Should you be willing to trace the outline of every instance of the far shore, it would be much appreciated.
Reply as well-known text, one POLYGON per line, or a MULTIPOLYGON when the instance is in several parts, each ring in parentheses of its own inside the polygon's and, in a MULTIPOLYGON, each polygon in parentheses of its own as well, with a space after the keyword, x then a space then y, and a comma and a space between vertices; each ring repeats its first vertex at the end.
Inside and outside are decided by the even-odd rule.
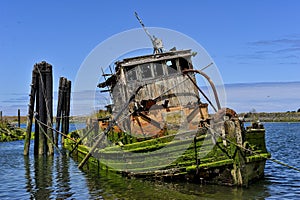
MULTIPOLYGON (((249 122, 258 120, 262 122, 300 122, 300 112, 290 111, 286 112, 268 112, 250 113, 252 112, 244 113, 238 113, 239 117, 244 119, 244 121, 249 122)), ((18 121, 18 117, 16 116, 4 116, 3 115, 2 120, 12 123, 17 123, 18 121)), ((70 120, 71 118, 71 123, 80 123, 84 122, 84 118, 80 117, 81 118, 73 117, 71 115, 70 120)), ((24 123, 23 124, 27 122, 27 117, 25 116, 21 116, 20 119, 20 123, 24 123)), ((54 120, 55 122, 55 118, 54 116, 54 120)))
POLYGON ((262 122, 300 122, 300 112, 291 111, 293 112, 288 111, 290 112, 275 112, 269 113, 265 112, 255 113, 248 112, 250 113, 241 113, 240 112, 239 117, 245 118, 243 119, 248 122, 260 120, 262 122))

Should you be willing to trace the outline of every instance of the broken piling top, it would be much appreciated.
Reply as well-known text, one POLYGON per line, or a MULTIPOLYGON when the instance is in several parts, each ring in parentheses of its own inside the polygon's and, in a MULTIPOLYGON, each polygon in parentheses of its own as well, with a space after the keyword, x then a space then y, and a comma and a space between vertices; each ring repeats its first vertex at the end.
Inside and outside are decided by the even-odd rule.
POLYGON ((43 61, 39 63, 36 63, 34 66, 34 72, 37 73, 43 73, 41 72, 46 73, 52 73, 52 65, 46 62, 47 61, 43 61))

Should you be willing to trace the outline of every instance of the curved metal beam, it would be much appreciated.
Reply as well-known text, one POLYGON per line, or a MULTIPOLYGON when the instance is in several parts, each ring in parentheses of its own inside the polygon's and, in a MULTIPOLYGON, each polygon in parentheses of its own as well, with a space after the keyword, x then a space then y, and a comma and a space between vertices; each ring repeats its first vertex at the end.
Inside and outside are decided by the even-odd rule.
POLYGON ((188 73, 191 72, 197 73, 201 75, 206 78, 206 79, 209 83, 213 91, 215 98, 218 110, 222 109, 221 108, 221 106, 219 100, 218 94, 216 88, 214 84, 208 75, 202 71, 193 69, 186 69, 182 71, 182 73, 188 75, 188 76, 190 79, 206 99, 214 109, 217 113, 217 111, 208 98, 199 87, 195 82, 190 76, 188 73))

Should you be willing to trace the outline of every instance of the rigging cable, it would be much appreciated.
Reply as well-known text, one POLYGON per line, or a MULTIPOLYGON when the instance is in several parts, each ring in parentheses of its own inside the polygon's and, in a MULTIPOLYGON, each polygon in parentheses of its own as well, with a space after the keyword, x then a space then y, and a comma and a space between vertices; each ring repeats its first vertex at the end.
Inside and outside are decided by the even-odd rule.
MULTIPOLYGON (((44 130, 43 128, 40 129, 42 132, 47 138, 53 146, 57 149, 60 154, 61 155, 62 155, 62 151, 57 147, 48 135, 44 130)), ((40 125, 43 125, 47 127, 48 128, 50 127, 39 120, 37 119, 36 114, 38 113, 35 113, 34 118, 40 125)))

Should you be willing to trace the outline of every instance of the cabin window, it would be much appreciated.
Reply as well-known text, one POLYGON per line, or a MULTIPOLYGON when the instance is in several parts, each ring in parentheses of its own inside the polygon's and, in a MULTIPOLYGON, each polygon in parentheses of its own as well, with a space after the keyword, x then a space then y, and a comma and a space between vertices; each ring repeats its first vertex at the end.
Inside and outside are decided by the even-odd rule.
POLYGON ((126 73, 127 80, 130 81, 137 80, 136 68, 131 68, 133 69, 128 70, 126 73))
POLYGON ((167 60, 166 63, 168 71, 168 74, 172 74, 177 72, 177 68, 175 59, 171 60, 167 60))
POLYGON ((148 64, 143 64, 140 66, 141 72, 142 79, 143 78, 151 78, 152 76, 152 72, 150 63, 146 63, 148 64))
POLYGON ((162 63, 158 62, 154 62, 156 63, 153 63, 154 69, 154 73, 156 77, 159 76, 163 76, 164 74, 163 66, 162 63))
POLYGON ((179 59, 179 65, 182 72, 184 69, 189 69, 190 67, 189 59, 188 58, 184 58, 182 57, 180 58, 179 59))

